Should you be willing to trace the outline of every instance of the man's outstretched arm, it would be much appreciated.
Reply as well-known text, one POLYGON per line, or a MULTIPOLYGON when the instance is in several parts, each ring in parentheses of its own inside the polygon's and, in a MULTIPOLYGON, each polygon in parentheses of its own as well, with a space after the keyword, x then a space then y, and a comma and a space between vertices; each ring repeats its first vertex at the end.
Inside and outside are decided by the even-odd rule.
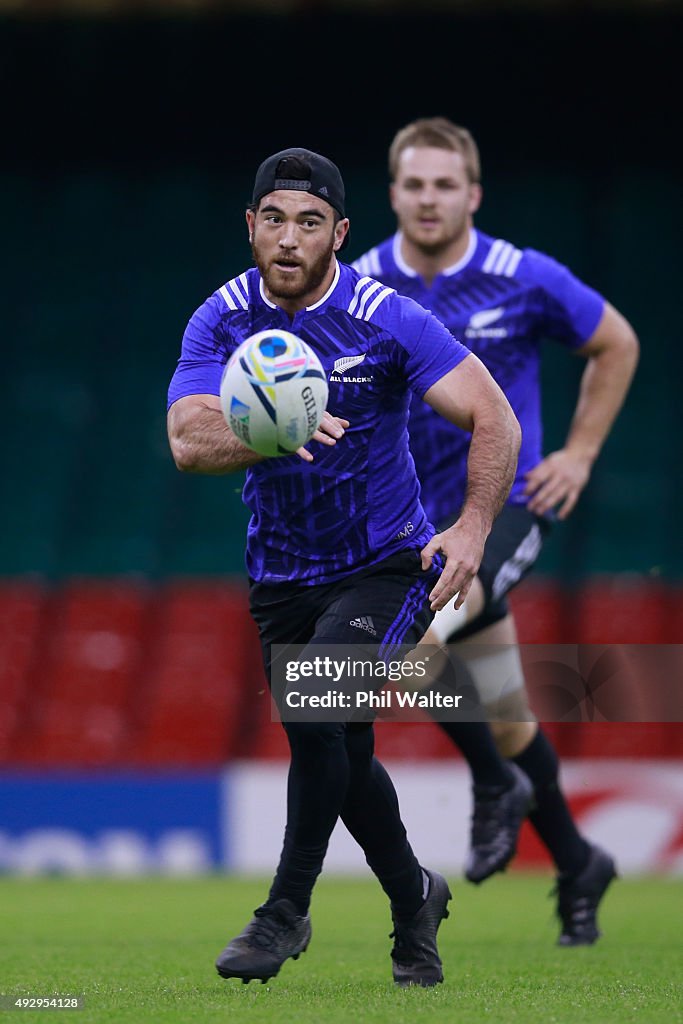
MULTIPOLYGON (((265 457, 251 450, 241 442, 228 426, 222 412, 219 398, 211 394, 199 394, 180 398, 169 409, 167 419, 168 438, 176 467, 181 471, 217 475, 239 471, 262 461, 265 457)), ((348 421, 333 416, 326 411, 320 426, 311 439, 333 446, 343 435, 349 425, 348 421)), ((313 455, 303 446, 295 452, 305 461, 313 461, 313 455)))

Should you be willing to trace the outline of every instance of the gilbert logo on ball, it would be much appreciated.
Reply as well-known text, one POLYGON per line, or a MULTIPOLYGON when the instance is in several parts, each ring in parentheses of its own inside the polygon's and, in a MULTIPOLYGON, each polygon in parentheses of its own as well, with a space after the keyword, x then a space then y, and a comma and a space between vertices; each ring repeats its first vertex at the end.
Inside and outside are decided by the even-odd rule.
POLYGON ((227 423, 239 439, 251 449, 265 456, 288 455, 307 443, 320 424, 327 404, 328 387, 323 368, 317 356, 307 343, 290 332, 269 330, 253 335, 240 345, 230 358, 225 369, 220 390, 221 406, 227 423))

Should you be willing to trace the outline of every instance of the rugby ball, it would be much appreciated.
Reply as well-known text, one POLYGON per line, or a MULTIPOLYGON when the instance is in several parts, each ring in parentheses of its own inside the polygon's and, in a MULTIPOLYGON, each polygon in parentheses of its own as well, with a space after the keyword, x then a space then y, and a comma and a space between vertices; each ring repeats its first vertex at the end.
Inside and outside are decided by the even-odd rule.
POLYGON ((266 330, 253 335, 240 345, 229 359, 222 378, 220 396, 223 414, 230 428, 245 445, 259 454, 271 457, 289 455, 308 442, 320 424, 327 405, 328 387, 324 370, 317 356, 308 344, 290 332, 274 330, 266 330))

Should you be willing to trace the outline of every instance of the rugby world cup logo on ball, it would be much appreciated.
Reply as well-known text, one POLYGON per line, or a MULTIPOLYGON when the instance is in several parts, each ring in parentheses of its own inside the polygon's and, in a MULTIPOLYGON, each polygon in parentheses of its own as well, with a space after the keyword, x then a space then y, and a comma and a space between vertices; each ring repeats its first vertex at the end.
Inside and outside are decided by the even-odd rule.
POLYGON ((323 368, 316 354, 306 342, 287 331, 267 330, 253 335, 239 346, 228 361, 222 380, 220 392, 222 410, 227 423, 239 439, 251 449, 265 456, 289 455, 308 442, 320 424, 327 404, 328 386, 323 368))

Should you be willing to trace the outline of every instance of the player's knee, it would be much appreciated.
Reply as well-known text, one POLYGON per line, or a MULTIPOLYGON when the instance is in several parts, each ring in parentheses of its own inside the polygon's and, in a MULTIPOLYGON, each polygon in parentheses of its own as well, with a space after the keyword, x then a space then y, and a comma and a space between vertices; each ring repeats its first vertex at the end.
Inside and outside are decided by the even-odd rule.
POLYGON ((482 705, 491 710, 493 717, 502 718, 508 721, 523 721, 528 715, 528 705, 526 697, 525 682, 518 646, 511 643, 498 643, 484 644, 480 647, 472 643, 464 652, 466 656, 466 667, 475 686, 482 705), (514 713, 519 708, 520 715, 514 713))
MULTIPOLYGON (((519 662, 519 674, 515 675, 518 685, 495 698, 484 701, 495 742, 499 752, 503 757, 510 758, 518 756, 532 741, 537 730, 537 722, 529 703, 519 662)), ((489 697, 493 696, 489 690, 489 697)))
POLYGON ((527 721, 491 721, 491 729, 497 749, 503 758, 512 758, 517 756, 526 749, 533 739, 537 729, 537 724, 535 720, 527 721))

